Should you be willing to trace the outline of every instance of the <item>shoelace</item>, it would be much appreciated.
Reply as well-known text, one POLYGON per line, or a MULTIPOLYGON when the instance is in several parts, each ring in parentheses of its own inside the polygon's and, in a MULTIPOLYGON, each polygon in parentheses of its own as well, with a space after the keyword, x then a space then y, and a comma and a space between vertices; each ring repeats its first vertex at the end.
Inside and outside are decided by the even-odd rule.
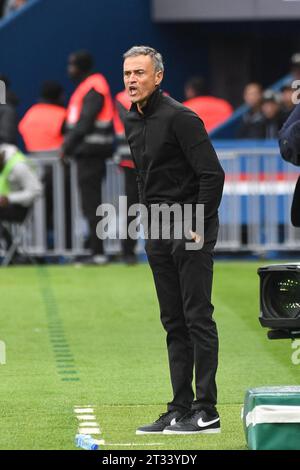
POLYGON ((190 419, 196 412, 197 411, 192 410, 188 412, 179 420, 180 423, 184 423, 190 419))
POLYGON ((157 423, 164 419, 169 413, 170 415, 170 411, 167 411, 167 412, 160 414, 159 417, 155 422, 157 423))

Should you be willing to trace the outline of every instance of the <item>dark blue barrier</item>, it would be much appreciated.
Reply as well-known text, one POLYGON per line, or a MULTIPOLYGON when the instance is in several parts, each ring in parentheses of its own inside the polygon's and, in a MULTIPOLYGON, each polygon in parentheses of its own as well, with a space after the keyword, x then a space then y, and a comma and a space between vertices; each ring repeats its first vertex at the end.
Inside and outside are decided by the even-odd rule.
POLYGON ((284 247, 295 244, 297 234, 291 231, 290 212, 291 202, 295 184, 299 174, 300 169, 284 161, 281 157, 277 141, 245 141, 241 140, 227 141, 217 141, 213 142, 220 159, 226 175, 223 199, 220 210, 221 225, 225 234, 221 240, 224 246, 228 246, 231 241, 227 234, 236 236, 236 247, 244 245, 244 247, 254 245, 259 249, 264 249, 284 247))

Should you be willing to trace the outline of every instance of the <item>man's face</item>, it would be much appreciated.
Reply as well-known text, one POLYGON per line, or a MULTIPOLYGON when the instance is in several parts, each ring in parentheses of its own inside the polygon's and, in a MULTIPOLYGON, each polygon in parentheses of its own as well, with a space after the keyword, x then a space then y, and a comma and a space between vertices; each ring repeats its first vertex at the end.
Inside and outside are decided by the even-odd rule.
POLYGON ((125 88, 132 103, 141 103, 146 102, 157 86, 161 83, 163 76, 163 71, 155 72, 154 64, 150 56, 142 55, 133 57, 129 57, 125 59, 123 68, 125 88))
POLYGON ((248 85, 245 89, 244 96, 244 100, 247 105, 251 108, 259 107, 261 103, 262 99, 262 92, 259 86, 258 86, 254 84, 252 85, 248 85))
POLYGON ((267 101, 262 104, 262 112, 264 116, 268 119, 272 119, 275 118, 279 111, 279 106, 277 102, 273 101, 267 101))
POLYGON ((293 99, 293 94, 295 90, 292 88, 286 88, 282 93, 281 97, 282 101, 282 102, 286 107, 290 107, 294 106, 293 99))

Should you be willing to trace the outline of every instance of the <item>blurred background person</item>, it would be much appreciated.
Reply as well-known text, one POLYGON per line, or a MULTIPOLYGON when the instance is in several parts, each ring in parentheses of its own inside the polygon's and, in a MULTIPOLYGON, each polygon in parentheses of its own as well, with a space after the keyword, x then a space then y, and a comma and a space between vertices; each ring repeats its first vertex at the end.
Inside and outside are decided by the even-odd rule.
POLYGON ((0 238, 5 240, 7 250, 12 242, 11 234, 3 227, 3 222, 15 222, 22 223, 34 201, 42 195, 42 186, 34 171, 30 167, 26 161, 26 159, 16 146, 8 144, 1 144, 0 147, 0 238))
POLYGON ((10 83, 8 78, 4 75, 0 74, 0 81, 4 82, 6 87, 6 104, 0 105, 0 143, 6 143, 16 145, 18 136, 18 122, 17 111, 18 99, 14 93, 10 88, 10 83))
MULTIPOLYGON (((132 205, 139 202, 135 168, 128 143, 125 136, 124 125, 124 119, 131 106, 131 102, 125 89, 115 96, 115 102, 114 125, 117 141, 117 153, 120 166, 124 172, 125 182, 125 194, 127 197, 127 204, 128 208, 132 205)), ((128 235, 128 230, 129 224, 136 218, 128 216, 127 219, 127 239, 122 240, 122 252, 125 263, 131 265, 137 263, 137 257, 135 253, 137 242, 136 240, 132 240, 128 235)))
POLYGON ((243 139, 256 139, 262 138, 262 128, 263 116, 261 108, 263 95, 263 89, 261 84, 254 82, 245 85, 243 96, 244 100, 244 104, 248 106, 248 110, 243 115, 241 124, 237 132, 237 137, 243 139))
MULTIPOLYGON (((31 152, 31 156, 42 158, 56 158, 63 143, 63 128, 66 117, 66 110, 64 106, 64 91, 62 86, 56 81, 46 81, 42 84, 39 102, 33 105, 25 114, 19 124, 19 131, 24 141, 27 152, 31 152)), ((42 176, 45 188, 47 230, 48 246, 51 249, 53 242, 53 232, 54 228, 53 215, 54 211, 53 200, 53 168, 50 164, 43 166, 44 172, 42 176)), ((71 245, 71 218, 70 195, 70 175, 69 168, 65 167, 65 207, 66 229, 66 246, 68 249, 71 245)))
POLYGON ((24 6, 27 2, 27 0, 6 0, 3 7, 3 16, 6 16, 18 10, 24 6))
POLYGON ((81 50, 70 55, 68 63, 68 75, 77 85, 68 105, 66 123, 66 134, 61 153, 62 158, 71 157, 76 158, 78 166, 78 182, 81 193, 81 200, 83 213, 87 220, 89 227, 89 247, 93 256, 85 260, 86 263, 102 265, 108 263, 108 258, 104 254, 103 241, 97 237, 96 229, 98 221, 96 211, 102 200, 102 183, 105 176, 106 164, 106 159, 111 157, 113 152, 114 133, 113 128, 113 103, 108 82, 102 74, 93 72, 94 61, 92 55, 87 51, 81 50))
POLYGON ((61 85, 54 81, 45 81, 41 88, 40 99, 38 103, 33 105, 26 113, 19 124, 19 131, 23 138, 27 152, 57 152, 63 144, 63 127, 66 117, 66 110, 63 104, 64 91, 61 85))
POLYGON ((262 138, 269 139, 277 139, 279 131, 284 123, 284 117, 280 105, 280 96, 275 92, 271 90, 266 90, 263 95, 262 106, 263 121, 262 122, 262 138))
POLYGON ((223 123, 232 115, 233 109, 229 102, 223 99, 212 96, 208 94, 205 82, 202 77, 192 77, 185 84, 184 90, 186 101, 183 102, 183 105, 189 108, 197 114, 203 121, 207 132, 209 132, 223 123))
POLYGON ((280 100, 281 98, 281 109, 284 122, 289 116, 293 110, 295 106, 293 102, 293 95, 295 91, 291 84, 287 84, 280 88, 281 95, 280 100))

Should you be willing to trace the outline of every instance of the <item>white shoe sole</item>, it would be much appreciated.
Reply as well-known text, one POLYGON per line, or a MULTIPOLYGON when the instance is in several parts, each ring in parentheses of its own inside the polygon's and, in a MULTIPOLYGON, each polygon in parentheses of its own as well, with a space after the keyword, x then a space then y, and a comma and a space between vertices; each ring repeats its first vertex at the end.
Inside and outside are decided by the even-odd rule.
POLYGON ((148 435, 159 434, 163 434, 163 431, 155 431, 157 432, 145 431, 137 430, 136 433, 136 435, 144 435, 144 434, 148 435))
POLYGON ((215 428, 217 429, 210 429, 199 431, 177 431, 165 430, 164 429, 163 434, 168 435, 176 435, 174 434, 183 435, 204 434, 214 434, 221 433, 221 429, 219 428, 215 428))

